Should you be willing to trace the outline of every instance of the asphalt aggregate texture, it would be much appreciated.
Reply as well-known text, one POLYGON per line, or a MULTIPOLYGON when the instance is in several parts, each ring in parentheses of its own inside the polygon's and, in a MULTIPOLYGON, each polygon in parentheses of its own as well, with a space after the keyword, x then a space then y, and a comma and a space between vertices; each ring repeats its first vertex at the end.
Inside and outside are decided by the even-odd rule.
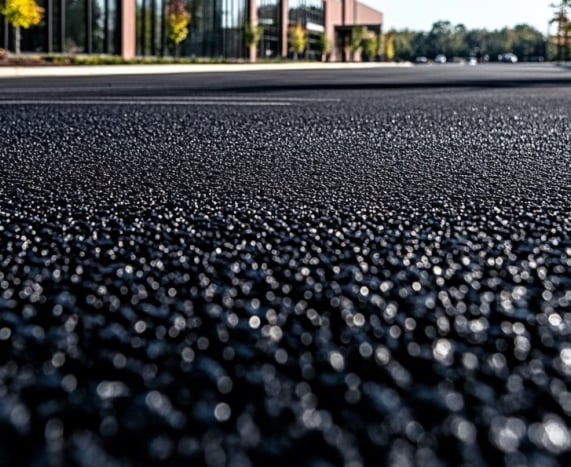
POLYGON ((317 467, 489 465, 571 466, 571 142, 569 70, 516 67, 434 67, 388 70, 80 78, 2 81, 0 95, 0 466, 298 466, 317 467))

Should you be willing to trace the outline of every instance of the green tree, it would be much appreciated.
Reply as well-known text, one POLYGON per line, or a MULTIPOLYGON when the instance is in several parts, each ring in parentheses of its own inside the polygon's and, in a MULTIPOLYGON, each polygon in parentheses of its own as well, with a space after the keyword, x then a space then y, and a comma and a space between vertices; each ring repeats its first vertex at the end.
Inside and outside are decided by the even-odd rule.
POLYGON ((38 6, 35 0, 5 0, 4 5, 0 9, 0 14, 4 15, 9 23, 14 29, 14 46, 16 55, 21 54, 21 29, 27 29, 40 23, 43 15, 44 9, 38 6))
POLYGON ((331 43, 325 32, 321 32, 319 36, 319 53, 320 51, 322 61, 325 61, 327 56, 331 51, 332 50, 331 43))
POLYGON ((395 31, 393 30, 388 33, 392 40, 392 44, 394 48, 394 58, 397 58, 401 60, 413 60, 415 56, 415 51, 413 47, 413 40, 416 33, 410 30, 395 31))
POLYGON ((170 0, 166 6, 166 17, 167 33, 169 40, 175 45, 178 55, 178 48, 181 42, 187 38, 189 31, 188 27, 191 19, 191 15, 187 8, 186 2, 183 0, 170 0))
POLYGON ((471 55, 471 51, 466 38, 468 31, 464 24, 456 24, 453 29, 453 33, 451 36, 449 45, 450 49, 450 57, 463 57, 471 55))
POLYGON ((468 53, 479 58, 483 57, 488 53, 486 38, 487 31, 480 29, 466 31, 464 37, 465 45, 468 53))
POLYGON ((290 28, 288 33, 289 39, 290 48, 294 54, 294 59, 297 60, 298 56, 304 52, 307 46, 308 42, 308 37, 307 32, 304 27, 299 24, 290 28))
POLYGON ((352 55, 352 60, 355 61, 356 59, 357 53, 361 51, 363 47, 365 38, 367 37, 367 29, 364 27, 356 27, 352 29, 351 34, 349 45, 349 49, 352 55))
POLYGON ((259 25, 254 24, 250 21, 246 21, 243 26, 244 32, 244 39, 247 46, 249 50, 249 60, 252 64, 256 61, 257 53, 257 48, 260 41, 263 36, 263 27, 259 25))
POLYGON ((431 52, 430 51, 430 47, 429 42, 427 38, 428 34, 424 32, 416 32, 412 39, 412 46, 414 53, 414 57, 419 56, 429 56, 431 52))
POLYGON ((544 55, 545 51, 545 43, 543 35, 533 27, 525 24, 516 25, 512 32, 513 41, 512 50, 516 55, 524 60, 528 60, 534 57, 538 57, 544 55))
POLYGON ((375 60, 379 56, 381 48, 381 38, 379 34, 371 34, 364 38, 362 43, 363 45, 363 52, 365 57, 369 60, 375 60))
POLYGON ((434 57, 436 54, 443 53, 450 57, 462 57, 473 55, 480 58, 489 55, 493 60, 500 54, 507 52, 513 52, 523 60, 527 60, 544 55, 545 51, 545 40, 542 34, 531 26, 523 24, 512 28, 490 31, 484 29, 468 30, 461 24, 453 26, 448 21, 441 21, 434 24, 430 32, 426 33, 407 30, 399 31, 391 31, 390 34, 394 42, 395 57, 404 60, 412 60, 418 56, 434 57))
POLYGON ((427 53, 423 54, 432 57, 436 56, 438 54, 444 54, 448 56, 453 55, 453 51, 451 50, 451 46, 453 31, 453 25, 448 21, 438 21, 432 25, 432 29, 428 34, 426 38, 427 44, 427 53))

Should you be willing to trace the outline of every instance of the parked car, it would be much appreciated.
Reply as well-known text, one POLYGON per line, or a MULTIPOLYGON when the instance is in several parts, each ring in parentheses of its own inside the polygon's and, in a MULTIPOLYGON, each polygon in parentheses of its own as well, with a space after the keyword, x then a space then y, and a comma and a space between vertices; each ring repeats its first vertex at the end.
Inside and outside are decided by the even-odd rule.
POLYGON ((515 54, 511 53, 503 53, 498 56, 498 60, 501 62, 506 63, 516 63, 518 62, 518 58, 515 54))
POLYGON ((427 57, 423 56, 417 56, 415 59, 415 63, 420 64, 427 64, 428 62, 428 61, 427 57))
POLYGON ((473 66, 477 65, 478 61, 477 61, 476 57, 467 57, 465 63, 466 65, 473 66))
POLYGON ((447 60, 446 56, 442 54, 439 54, 435 57, 434 62, 434 63, 439 64, 444 64, 448 61, 447 60))

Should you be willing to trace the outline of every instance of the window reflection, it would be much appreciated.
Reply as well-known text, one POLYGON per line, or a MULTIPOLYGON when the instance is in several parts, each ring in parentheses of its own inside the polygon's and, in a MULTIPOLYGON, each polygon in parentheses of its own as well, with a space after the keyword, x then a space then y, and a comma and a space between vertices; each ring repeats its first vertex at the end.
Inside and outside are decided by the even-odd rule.
POLYGON ((243 26, 246 19, 247 7, 246 0, 194 0, 191 5, 191 16, 190 33, 182 48, 184 55, 192 57, 235 58, 243 58, 246 54, 243 33, 243 26))
POLYGON ((259 23, 264 29, 262 38, 260 42, 260 57, 265 58, 273 58, 281 56, 281 36, 280 32, 281 28, 281 6, 279 0, 259 0, 258 7, 258 19, 259 23))
MULTIPOLYGON (((22 31, 22 51, 26 52, 59 53, 95 53, 116 54, 120 53, 118 19, 120 0, 37 0, 38 5, 44 8, 44 19, 38 26, 22 31)), ((4 18, 0 18, 0 47, 13 50, 13 31, 4 18)))
POLYGON ((323 2, 320 0, 290 0, 288 4, 288 20, 289 26, 302 25, 307 32, 308 40, 307 48, 304 55, 306 59, 316 60, 320 58, 321 54, 319 49, 320 37, 325 30, 324 25, 324 17, 323 2))
POLYGON ((92 25, 92 49, 94 53, 111 54, 120 52, 116 46, 117 42, 116 38, 117 30, 116 26, 117 18, 117 2, 112 0, 93 0, 92 25))
POLYGON ((66 3, 65 20, 65 38, 64 51, 71 53, 86 53, 86 26, 87 2, 83 0, 68 0, 66 3))

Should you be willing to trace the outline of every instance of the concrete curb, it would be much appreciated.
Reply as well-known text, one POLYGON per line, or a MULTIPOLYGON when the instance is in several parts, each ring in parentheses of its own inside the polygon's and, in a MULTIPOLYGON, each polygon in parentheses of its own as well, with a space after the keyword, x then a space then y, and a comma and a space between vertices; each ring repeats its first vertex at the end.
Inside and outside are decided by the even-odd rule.
POLYGON ((409 63, 379 63, 375 62, 359 63, 316 63, 293 62, 280 64, 214 64, 178 65, 174 64, 144 65, 67 66, 23 67, 0 67, 0 78, 35 77, 63 77, 86 76, 135 75, 175 74, 188 73, 220 73, 254 71, 279 71, 302 70, 330 70, 408 67, 413 65, 409 63))

